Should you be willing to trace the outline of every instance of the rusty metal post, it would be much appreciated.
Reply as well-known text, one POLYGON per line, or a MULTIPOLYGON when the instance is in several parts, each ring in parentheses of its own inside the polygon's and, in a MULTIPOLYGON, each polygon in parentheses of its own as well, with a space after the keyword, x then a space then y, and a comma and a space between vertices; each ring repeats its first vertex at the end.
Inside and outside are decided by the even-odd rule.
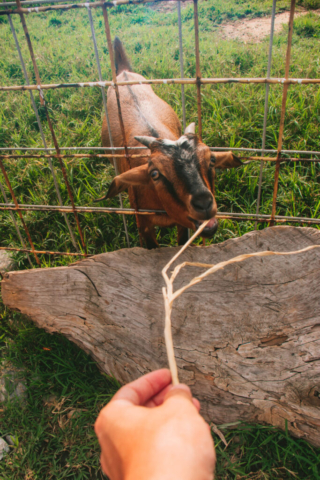
MULTIPOLYGON (((115 63, 114 59, 112 42, 107 10, 105 3, 102 7, 105 26, 105 29, 107 40, 110 58, 112 74, 112 78, 114 85, 117 103, 119 120, 121 130, 122 134, 125 153, 128 167, 131 168, 130 162, 130 158, 128 148, 123 119, 121 111, 121 107, 120 98, 119 88, 117 84, 116 71, 115 63)), ((137 210, 137 203, 134 188, 129 186, 129 197, 134 209, 137 210)), ((139 234, 140 246, 143 247, 142 239, 140 229, 140 223, 138 214, 136 214, 136 220, 138 228, 139 234)))
MULTIPOLYGON (((179 34, 179 47, 180 69, 180 74, 181 78, 184 78, 184 74, 183 55, 182 34, 181 12, 181 5, 180 1, 177 1, 178 20, 179 34)), ((184 86, 185 85, 181 84, 181 96, 182 102, 183 124, 183 128, 185 131, 186 127, 186 120, 185 99, 185 95, 184 86)))
MULTIPOLYGON (((281 151, 282 147, 284 126, 286 107, 287 96, 289 84, 284 83, 283 92, 280 123, 278 140, 277 157, 276 165, 275 169, 274 184, 273 200, 271 217, 270 226, 274 224, 275 215, 276 213, 276 204, 278 188, 279 175, 280 169, 281 155, 281 151)), ((289 79, 289 75, 291 52, 292 41, 293 27, 293 23, 295 10, 295 6, 296 0, 291 0, 289 24, 288 40, 286 56, 285 75, 285 80, 289 79)))
MULTIPOLYGON (((275 16, 276 8, 276 1, 278 0, 273 0, 272 10, 271 25, 270 37, 269 46, 268 61, 267 74, 267 78, 270 78, 271 71, 272 53, 273 42, 274 32, 275 16)), ((266 140, 267 115, 268 113, 268 100, 269 94, 270 84, 267 83, 265 89, 265 94, 264 117, 263 127, 262 142, 262 157, 264 152, 266 140)), ((256 212, 257 216, 259 213, 261 196, 262 184, 262 178, 264 161, 261 161, 260 166, 259 178, 258 189, 257 201, 256 212)), ((257 222, 255 222, 255 231, 257 228, 257 222)))
MULTIPOLYGON (((29 51, 32 61, 33 65, 39 92, 41 105, 44 107, 48 124, 56 151, 64 179, 67 189, 70 201, 73 209, 76 222, 82 245, 86 253, 86 246, 83 235, 79 220, 78 215, 75 209, 73 194, 68 180, 66 170, 63 162, 60 156, 60 151, 57 140, 44 98, 43 92, 41 88, 41 81, 30 37, 23 13, 19 12, 20 18, 27 42, 29 51)), ((19 10, 21 7, 20 0, 16 0, 17 6, 19 10)))
MULTIPOLYGON (((30 85, 28 76, 18 41, 11 17, 12 16, 8 15, 8 19, 18 53, 20 61, 24 75, 26 85, 30 85)), ((42 127, 37 107, 34 98, 32 90, 29 91, 31 101, 36 118, 44 147, 44 150, 49 153, 47 146, 46 141, 42 127)), ((60 205, 63 206, 63 204, 59 186, 58 182, 52 161, 49 156, 48 161, 49 167, 51 171, 58 200, 60 205)), ((64 218, 71 237, 72 242, 77 252, 80 252, 77 244, 70 224, 68 218, 66 214, 64 214, 64 218)))
POLYGON ((198 11, 198 0, 194 0, 194 17, 195 39, 195 44, 196 66, 196 73, 197 95, 197 99, 198 121, 198 134, 201 141, 202 139, 202 126, 201 103, 201 79, 200 62, 199 39, 198 11))
POLYGON ((37 264, 41 267, 41 264, 39 259, 35 251, 35 249, 28 229, 23 217, 21 210, 19 209, 19 205, 13 190, 7 174, 5 168, 1 159, 0 160, 0 168, 4 177, 6 183, 8 187, 16 207, 18 215, 19 215, 21 222, 25 231, 37 264))
MULTIPOLYGON (((102 76, 99 56, 98 51, 96 38, 91 9, 90 8, 90 4, 87 4, 87 8, 91 30, 94 47, 95 55, 97 66, 99 79, 102 83, 102 76)), ((109 139, 110 145, 112 149, 113 155, 115 152, 113 148, 113 142, 108 111, 107 109, 107 105, 105 91, 105 87, 101 85, 101 91, 103 102, 104 112, 106 117, 109 139)), ((129 236, 126 219, 124 215, 122 215, 126 238, 128 248, 130 248, 130 241, 129 236)), ((116 175, 120 174, 119 173, 118 168, 118 160, 113 156, 113 162, 115 170, 116 175)), ((119 194, 120 207, 123 208, 122 193, 119 194)))

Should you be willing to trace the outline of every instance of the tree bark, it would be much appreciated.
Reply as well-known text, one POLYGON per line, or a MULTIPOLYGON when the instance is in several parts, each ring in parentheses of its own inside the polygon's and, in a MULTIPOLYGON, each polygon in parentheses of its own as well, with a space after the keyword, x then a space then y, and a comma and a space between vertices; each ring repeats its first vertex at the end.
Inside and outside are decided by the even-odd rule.
MULTIPOLYGON (((320 248, 302 254, 248 259, 242 263, 230 265, 196 285, 177 299, 172 313, 173 336, 180 380, 190 385, 194 395, 200 400, 204 417, 219 425, 240 420, 271 424, 284 429, 286 424, 292 435, 305 438, 314 445, 320 446, 320 308, 319 293, 320 271, 320 248)), ((120 382, 128 382, 147 372, 168 365, 163 337, 164 317, 161 270, 178 248, 165 248, 149 251, 139 248, 132 248, 95 256, 66 267, 6 273, 2 285, 3 302, 9 307, 29 316, 39 326, 50 332, 61 332, 92 356, 104 372, 114 375, 120 382)), ((177 262, 192 261, 215 264, 241 254, 267 250, 294 251, 320 242, 320 231, 315 229, 280 226, 246 234, 242 237, 207 247, 189 247, 177 262)), ((175 283, 175 290, 203 270, 197 267, 187 267, 181 271, 175 283)))

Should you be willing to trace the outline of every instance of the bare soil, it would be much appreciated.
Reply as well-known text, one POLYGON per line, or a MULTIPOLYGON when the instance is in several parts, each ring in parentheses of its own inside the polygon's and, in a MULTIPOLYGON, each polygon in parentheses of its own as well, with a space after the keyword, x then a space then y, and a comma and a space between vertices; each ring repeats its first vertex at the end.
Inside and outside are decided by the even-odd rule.
MULTIPOLYGON (((266 16, 250 19, 244 19, 232 22, 222 23, 217 30, 222 38, 229 39, 237 39, 245 43, 256 43, 261 41, 270 34, 271 22, 271 16, 266 16)), ((156 2, 149 4, 150 8, 165 13, 172 13, 177 7, 177 2, 173 1, 169 1, 167 2, 156 2)), ((284 24, 288 23, 290 14, 290 12, 286 11, 275 15, 275 33, 280 32, 284 24)), ((310 11, 301 8, 295 12, 295 18, 306 14, 310 11)), ((192 3, 192 0, 185 0, 181 5, 183 9, 187 4, 192 3)), ((312 10, 313 13, 320 15, 320 10, 312 10)))
MULTIPOLYGON (((270 34, 271 22, 271 16, 249 19, 244 19, 234 22, 222 24, 219 31, 222 33, 222 38, 231 39, 238 39, 245 43, 257 43, 270 34)), ((276 14, 275 23, 275 33, 279 32, 289 20, 290 12, 287 11, 282 13, 276 14)), ((295 13, 295 18, 307 14, 308 10, 300 10, 295 13)), ((320 10, 313 10, 313 13, 320 15, 320 10)))
MULTIPOLYGON (((163 12, 164 13, 171 13, 175 10, 177 9, 177 2, 173 0, 170 0, 166 2, 158 2, 156 1, 152 3, 148 4, 151 9, 163 12)), ((193 3, 193 0, 185 0, 181 2, 181 4, 182 10, 188 4, 193 3)))

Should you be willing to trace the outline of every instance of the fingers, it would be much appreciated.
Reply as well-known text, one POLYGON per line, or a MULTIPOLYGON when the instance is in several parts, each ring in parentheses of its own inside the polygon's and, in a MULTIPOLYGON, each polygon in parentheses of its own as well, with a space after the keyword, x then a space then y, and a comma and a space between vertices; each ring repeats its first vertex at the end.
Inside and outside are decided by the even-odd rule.
MULTIPOLYGON (((190 388, 183 384, 178 385, 177 387, 170 384, 166 387, 160 392, 148 401, 145 405, 145 407, 149 408, 153 408, 161 405, 164 401, 166 397, 167 393, 168 393, 174 389, 180 391, 190 392, 190 396, 191 395, 190 388)), ((196 398, 192 397, 192 402, 199 413, 200 410, 200 403, 196 398)))
POLYGON ((192 400, 193 405, 194 405, 198 412, 200 412, 200 408, 201 408, 199 400, 193 397, 192 400))
POLYGON ((171 372, 167 369, 160 369, 145 375, 121 388, 115 395, 112 400, 112 402, 120 400, 124 400, 133 405, 146 405, 148 401, 155 397, 167 387, 171 384, 171 372))
POLYGON ((163 402, 166 395, 166 394, 172 386, 171 385, 167 385, 166 387, 148 401, 145 405, 145 407, 149 408, 153 408, 161 405, 163 402))
POLYGON ((196 398, 192 397, 192 395, 190 389, 187 385, 184 384, 174 385, 170 385, 164 397, 164 401, 173 396, 178 395, 183 396, 192 402, 192 403, 198 412, 200 411, 200 403, 196 398))

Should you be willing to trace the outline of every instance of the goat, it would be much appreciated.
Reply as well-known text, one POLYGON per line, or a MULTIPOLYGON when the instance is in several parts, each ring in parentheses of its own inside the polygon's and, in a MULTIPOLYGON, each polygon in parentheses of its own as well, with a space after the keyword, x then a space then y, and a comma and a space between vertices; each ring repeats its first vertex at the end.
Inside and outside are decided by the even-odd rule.
MULTIPOLYGON (((133 205, 133 188, 136 201, 136 208, 145 209, 165 210, 167 214, 139 215, 140 224, 139 229, 148 249, 158 247, 154 226, 169 227, 178 226, 178 244, 182 246, 187 240, 187 229, 197 229, 204 220, 211 219, 202 233, 202 237, 212 237, 216 232, 218 223, 215 217, 217 209, 214 193, 215 169, 236 167, 242 164, 240 160, 230 152, 214 153, 195 135, 195 123, 190 124, 182 135, 180 122, 174 110, 163 100, 156 95, 150 85, 119 86, 120 100, 127 144, 131 147, 136 147, 142 144, 148 147, 149 158, 130 158, 131 166, 130 170, 125 157, 118 162, 120 174, 114 178, 106 195, 96 201, 112 198, 129 187, 129 203, 133 205)), ((115 36, 114 47, 117 81, 142 81, 145 77, 133 72, 120 39, 115 36)), ((107 105, 113 142, 115 147, 123 147, 124 140, 122 136, 119 120, 116 96, 113 87, 109 87, 107 94, 107 105)), ((104 116, 102 130, 102 146, 110 147, 106 117, 104 116)), ((141 150, 130 150, 134 154, 141 153, 141 150)))

